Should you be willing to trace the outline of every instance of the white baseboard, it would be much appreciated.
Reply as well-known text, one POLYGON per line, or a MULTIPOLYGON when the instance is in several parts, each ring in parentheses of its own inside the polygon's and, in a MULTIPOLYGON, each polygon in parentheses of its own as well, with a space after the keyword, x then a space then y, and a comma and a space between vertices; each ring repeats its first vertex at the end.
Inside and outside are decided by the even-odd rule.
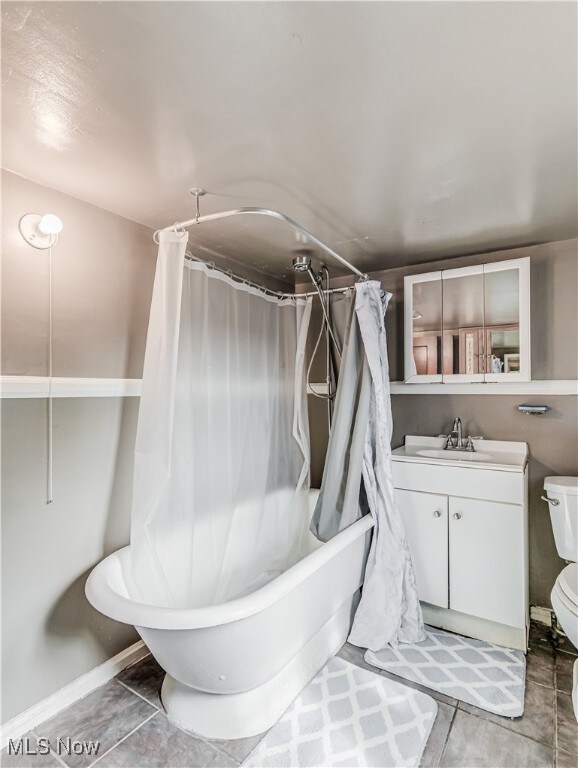
POLYGON ((148 655, 149 651, 142 639, 131 646, 75 680, 1 726, 0 749, 4 748, 7 744, 9 739, 18 739, 29 731, 110 680, 127 667, 148 655))
POLYGON ((531 620, 538 622, 547 626, 552 626, 552 610, 548 608, 539 606, 530 606, 530 616, 531 620))
POLYGON ((525 626, 511 626, 477 617, 451 609, 444 608, 421 602, 421 606, 425 623, 437 627, 468 637, 476 638, 508 648, 520 650, 526 653, 527 643, 527 631, 525 626))

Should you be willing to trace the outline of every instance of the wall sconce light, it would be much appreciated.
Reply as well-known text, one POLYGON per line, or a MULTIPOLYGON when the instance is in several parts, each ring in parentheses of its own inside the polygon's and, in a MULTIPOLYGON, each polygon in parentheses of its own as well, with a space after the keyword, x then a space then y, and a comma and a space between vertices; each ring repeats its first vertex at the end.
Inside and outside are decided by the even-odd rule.
POLYGON ((42 215, 30 213, 23 215, 19 222, 19 230, 24 240, 29 244, 35 248, 44 250, 49 248, 55 244, 59 234, 63 228, 63 224, 60 218, 53 214, 42 215))

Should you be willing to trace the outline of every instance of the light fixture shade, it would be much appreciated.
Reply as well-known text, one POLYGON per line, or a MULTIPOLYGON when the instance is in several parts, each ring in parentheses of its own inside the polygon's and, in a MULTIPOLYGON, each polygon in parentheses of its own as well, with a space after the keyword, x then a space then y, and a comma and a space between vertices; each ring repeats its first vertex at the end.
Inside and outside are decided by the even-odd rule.
POLYGON ((35 248, 43 250, 48 249, 56 243, 57 237, 63 228, 63 224, 59 217, 53 214, 48 214, 41 216, 38 214, 30 213, 23 215, 19 222, 19 230, 24 240, 30 245, 35 248))
POLYGON ((57 235, 63 230, 63 224, 60 218, 54 214, 44 214, 40 220, 38 227, 41 233, 48 235, 57 235))

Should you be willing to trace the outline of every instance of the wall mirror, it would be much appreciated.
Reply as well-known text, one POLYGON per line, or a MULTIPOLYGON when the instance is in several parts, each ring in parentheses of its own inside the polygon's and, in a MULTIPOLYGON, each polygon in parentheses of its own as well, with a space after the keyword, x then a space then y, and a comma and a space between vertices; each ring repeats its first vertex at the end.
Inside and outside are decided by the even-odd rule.
POLYGON ((530 365, 530 266, 528 257, 524 258, 409 276, 405 278, 404 292, 405 306, 405 381, 409 383, 418 382, 472 382, 527 381, 531 380, 530 365))

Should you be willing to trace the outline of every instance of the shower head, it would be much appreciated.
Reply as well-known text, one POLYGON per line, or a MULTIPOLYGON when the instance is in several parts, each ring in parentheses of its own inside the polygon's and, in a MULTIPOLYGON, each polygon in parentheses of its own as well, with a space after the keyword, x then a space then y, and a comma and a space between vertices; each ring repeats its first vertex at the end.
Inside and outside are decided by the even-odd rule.
POLYGON ((292 264, 294 272, 308 272, 311 268, 311 258, 307 255, 297 255, 293 260, 292 264))

